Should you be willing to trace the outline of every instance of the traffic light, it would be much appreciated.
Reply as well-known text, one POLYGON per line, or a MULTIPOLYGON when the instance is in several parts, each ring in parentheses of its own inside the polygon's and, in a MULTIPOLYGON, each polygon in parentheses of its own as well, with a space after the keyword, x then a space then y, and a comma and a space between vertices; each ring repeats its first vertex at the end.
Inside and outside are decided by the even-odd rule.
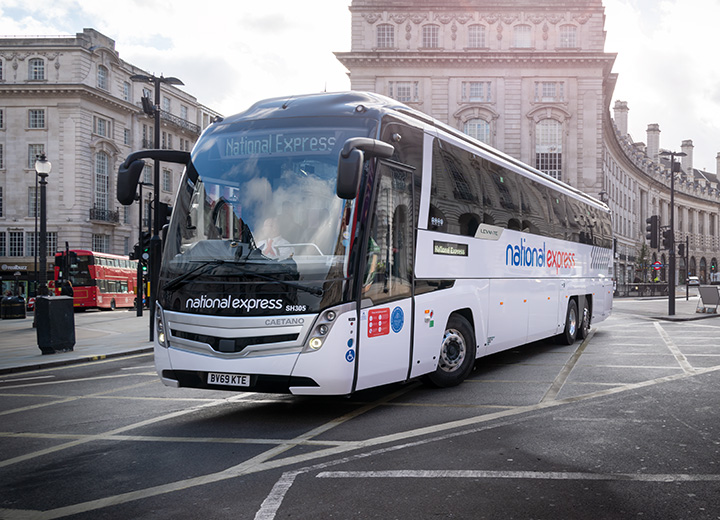
POLYGON ((133 248, 133 250, 129 252, 129 259, 132 260, 138 260, 141 258, 140 245, 139 243, 136 243, 133 248))
POLYGON ((685 245, 684 243, 680 243, 678 246, 678 256, 680 256, 682 258, 686 257, 685 256, 685 245))
POLYGON ((653 215, 646 219, 647 226, 646 227, 646 238, 649 242, 651 248, 656 249, 658 248, 658 244, 659 218, 657 215, 653 215))
POLYGON ((711 267, 710 265, 711 271, 711 272, 715 273, 717 270, 717 266, 714 258, 711 262, 711 267))
POLYGON ((150 244, 151 236, 149 232, 144 231, 141 235, 140 250, 140 258, 147 260, 149 253, 150 244))
POLYGON ((673 235, 671 230, 668 226, 668 228, 663 230, 662 234, 663 238, 663 242, 662 243, 663 249, 670 250, 672 247, 672 243, 673 235))
POLYGON ((159 202, 159 218, 160 228, 169 223, 173 207, 167 203, 159 202))

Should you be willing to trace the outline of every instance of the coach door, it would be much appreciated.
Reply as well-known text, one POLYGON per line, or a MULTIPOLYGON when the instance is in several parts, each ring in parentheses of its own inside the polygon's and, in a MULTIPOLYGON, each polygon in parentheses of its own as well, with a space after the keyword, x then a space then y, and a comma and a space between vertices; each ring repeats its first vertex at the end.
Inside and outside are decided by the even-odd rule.
POLYGON ((396 134, 402 132, 403 138, 396 146, 396 153, 391 160, 380 161, 378 165, 374 204, 371 212, 367 250, 362 282, 359 340, 357 352, 357 376, 355 390, 371 387, 407 379, 412 352, 413 312, 413 269, 416 213, 414 200, 419 198, 420 161, 422 150, 421 144, 406 154, 402 152, 412 145, 410 134, 416 132, 421 143, 422 131, 395 124, 386 126, 386 134, 392 126, 396 134), (410 160, 416 164, 401 162, 395 159, 410 160))

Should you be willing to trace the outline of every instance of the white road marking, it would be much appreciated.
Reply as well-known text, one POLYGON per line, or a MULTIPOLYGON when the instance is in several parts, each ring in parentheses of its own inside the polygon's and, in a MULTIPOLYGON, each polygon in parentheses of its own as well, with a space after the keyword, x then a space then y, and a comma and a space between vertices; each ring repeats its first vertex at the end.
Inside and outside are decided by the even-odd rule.
POLYGON ((670 351, 673 355, 684 372, 689 373, 693 373, 695 370, 670 337, 659 322, 654 322, 654 325, 661 337, 670 351))
POLYGON ((547 472, 525 471, 494 471, 472 470, 393 470, 389 471, 344 471, 319 473, 315 478, 459 478, 482 479, 524 479, 618 481, 659 482, 669 483, 686 482, 720 482, 720 475, 714 474, 695 475, 685 474, 659 474, 611 473, 607 474, 580 472, 547 472))

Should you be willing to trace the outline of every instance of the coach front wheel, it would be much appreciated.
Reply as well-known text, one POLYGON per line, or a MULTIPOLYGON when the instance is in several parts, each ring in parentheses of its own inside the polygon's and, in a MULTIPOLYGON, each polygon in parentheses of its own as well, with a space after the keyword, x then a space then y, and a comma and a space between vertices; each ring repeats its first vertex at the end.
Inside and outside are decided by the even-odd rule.
POLYGON ((586 298, 579 316, 579 326, 577 332, 577 339, 584 340, 589 335, 590 329, 590 319, 591 319, 589 306, 586 298))
POLYGON ((574 343, 576 339, 578 330, 578 310, 576 301, 572 298, 568 304, 564 330, 558 337, 558 341, 562 344, 570 345, 574 343))
POLYGON ((424 376, 424 380, 433 386, 440 387, 449 387, 459 385, 470 373, 474 365, 476 352, 476 344, 472 327, 466 318, 460 315, 452 315, 449 320, 443 336, 439 354, 438 365, 435 371, 424 376))

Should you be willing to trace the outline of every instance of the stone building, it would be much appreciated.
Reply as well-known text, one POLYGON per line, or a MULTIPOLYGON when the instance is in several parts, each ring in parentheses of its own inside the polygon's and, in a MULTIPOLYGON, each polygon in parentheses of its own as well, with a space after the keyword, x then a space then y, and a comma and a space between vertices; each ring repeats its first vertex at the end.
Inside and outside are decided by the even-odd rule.
MULTIPOLYGON (((151 83, 133 81, 130 76, 148 73, 120 59, 113 40, 92 29, 85 29, 74 36, 0 37, 0 265, 4 291, 15 282, 14 274, 19 272, 23 291, 33 293, 37 262, 37 217, 39 212, 34 164, 38 155, 44 154, 53 165, 47 184, 48 279, 52 279, 53 256, 56 249, 85 249, 126 255, 138 240, 140 204, 122 208, 116 201, 116 177, 119 164, 134 150, 154 147, 154 119, 143 112, 140 98, 147 95, 154 101, 154 87, 151 83)), ((202 130, 218 114, 198 103, 195 97, 173 86, 164 84, 161 89, 161 147, 190 150, 202 130)), ((161 164, 160 201, 172 203, 182 169, 178 164, 161 164)), ((143 192, 143 215, 147 220, 154 189, 148 185, 143 192)), ((152 184, 152 166, 148 165, 141 180, 152 184)))
MULTIPOLYGON (((600 0, 514 0, 510 1, 484 0, 353 0, 351 6, 351 50, 335 54, 348 70, 352 89, 382 93, 420 110, 608 203, 613 211, 616 248, 616 275, 620 286, 645 273, 639 259, 645 239, 645 217, 657 213, 666 226, 669 214, 669 181, 667 166, 659 157, 659 128, 647 145, 633 142, 627 131, 627 103, 611 119, 610 104, 617 77, 612 71, 615 54, 605 52, 604 8, 600 0)), ((691 153, 684 161, 676 199, 676 241, 690 237, 690 272, 708 281, 718 253, 718 175, 694 170, 691 153)), ((649 255, 665 263, 666 252, 655 250, 649 255)), ((684 278, 684 264, 678 262, 680 280, 684 278)))

